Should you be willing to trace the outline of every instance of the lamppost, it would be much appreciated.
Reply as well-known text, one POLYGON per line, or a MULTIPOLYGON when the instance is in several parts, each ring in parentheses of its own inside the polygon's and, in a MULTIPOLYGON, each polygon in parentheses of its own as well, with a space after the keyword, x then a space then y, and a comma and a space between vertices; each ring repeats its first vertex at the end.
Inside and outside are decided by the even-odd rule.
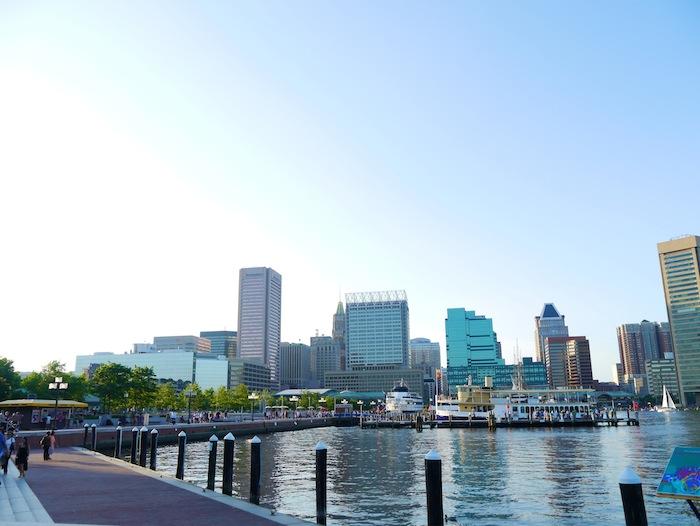
POLYGON ((319 408, 323 410, 326 408, 321 406, 326 403, 326 401, 325 397, 322 397, 318 399, 319 404, 319 408))
POLYGON ((196 396, 196 391, 192 388, 191 384, 189 384, 184 391, 184 395, 188 398, 188 424, 192 423, 191 422, 191 408, 192 398, 196 396))
POLYGON ((54 418, 52 422, 52 429, 55 429, 57 416, 59 395, 61 390, 68 390, 68 383, 64 382, 62 377, 55 377, 54 382, 50 382, 48 386, 49 390, 55 390, 56 392, 55 405, 54 418))
POLYGON ((251 402, 251 421, 254 421, 254 412, 253 410, 255 401, 259 399, 259 395, 254 392, 249 395, 248 394, 248 398, 251 402))
POLYGON ((298 408, 299 397, 295 395, 289 398, 290 403, 291 402, 294 402, 295 404, 295 413, 298 408))
POLYGON ((369 405, 371 406, 371 411, 375 411, 376 403, 374 400, 372 400, 369 405))
POLYGON ((360 408, 360 427, 362 427, 363 413, 363 409, 364 401, 362 400, 360 400, 357 402, 360 408))

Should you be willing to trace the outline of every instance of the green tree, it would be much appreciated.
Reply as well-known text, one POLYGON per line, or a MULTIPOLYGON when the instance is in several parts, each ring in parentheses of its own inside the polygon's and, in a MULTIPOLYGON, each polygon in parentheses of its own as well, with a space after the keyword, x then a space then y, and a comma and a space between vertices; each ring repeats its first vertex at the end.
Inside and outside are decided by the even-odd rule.
POLYGON ((57 361, 51 361, 43 367, 40 372, 33 372, 26 376, 21 382, 22 387, 25 391, 26 395, 42 399, 53 399, 58 394, 61 399, 84 400, 85 396, 88 391, 88 380, 82 375, 76 375, 65 370, 65 364, 57 361), (57 392, 49 389, 49 384, 54 382, 56 377, 61 377, 63 382, 68 384, 68 390, 57 392))
POLYGON ((218 410, 230 410, 233 406, 233 399, 231 390, 228 389, 224 386, 220 387, 214 392, 213 401, 214 408, 218 410))
POLYGON ((171 410, 178 409, 180 405, 174 385, 170 382, 162 383, 156 388, 155 395, 155 407, 164 410, 171 410))
POLYGON ((13 398, 18 395, 18 390, 21 384, 21 380, 19 374, 15 372, 13 361, 6 358, 0 357, 0 400, 4 400, 13 398))
POLYGON ((105 411, 122 408, 126 405, 126 395, 129 389, 131 376, 131 371, 128 367, 110 362, 100 365, 94 372, 91 383, 91 391, 100 398, 104 412, 105 411))
POLYGON ((142 409, 152 407, 156 399, 157 380, 152 367, 137 367, 131 368, 128 392, 128 402, 131 407, 142 409))
POLYGON ((249 407, 249 402, 248 398, 249 392, 247 386, 244 384, 239 384, 234 388, 232 390, 232 399, 233 405, 236 409, 247 408, 249 407))
POLYGON ((196 408, 196 409, 208 411, 213 409, 214 405, 214 397, 215 393, 213 388, 209 388, 205 390, 200 392, 193 402, 196 408))

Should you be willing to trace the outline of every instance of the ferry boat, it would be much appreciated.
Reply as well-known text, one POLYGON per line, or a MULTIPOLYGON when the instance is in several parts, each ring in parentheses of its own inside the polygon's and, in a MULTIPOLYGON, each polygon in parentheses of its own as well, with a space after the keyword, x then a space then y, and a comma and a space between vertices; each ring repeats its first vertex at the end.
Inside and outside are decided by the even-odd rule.
POLYGON ((391 391, 386 394, 385 406, 388 413, 415 413, 423 411, 423 402, 422 397, 415 393, 411 392, 402 380, 400 384, 394 387, 391 391))
POLYGON ((495 407, 491 399, 491 392, 489 388, 481 388, 470 384, 458 387, 458 398, 440 398, 436 401, 435 412, 435 416, 436 420, 486 420, 495 407))

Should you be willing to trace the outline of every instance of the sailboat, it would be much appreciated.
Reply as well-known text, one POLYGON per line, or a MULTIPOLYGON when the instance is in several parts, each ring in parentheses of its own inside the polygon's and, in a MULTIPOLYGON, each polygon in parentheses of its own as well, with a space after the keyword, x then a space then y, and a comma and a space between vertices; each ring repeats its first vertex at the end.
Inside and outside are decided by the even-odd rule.
POLYGON ((668 390, 664 384, 663 389, 662 403, 661 407, 657 407, 657 412, 669 412, 677 410, 674 402, 668 390))

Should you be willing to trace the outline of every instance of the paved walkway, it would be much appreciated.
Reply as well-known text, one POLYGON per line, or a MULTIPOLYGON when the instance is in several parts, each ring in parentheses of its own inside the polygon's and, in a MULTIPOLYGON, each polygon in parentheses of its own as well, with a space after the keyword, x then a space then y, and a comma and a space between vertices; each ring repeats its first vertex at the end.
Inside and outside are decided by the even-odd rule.
POLYGON ((212 524, 232 523, 243 526, 303 525, 308 523, 288 516, 271 514, 269 510, 232 497, 205 490, 191 484, 165 477, 155 472, 97 454, 76 448, 67 448, 56 451, 50 461, 43 461, 36 451, 31 455, 28 479, 29 485, 41 502, 54 522, 65 523, 125 526, 132 525, 189 525, 202 521, 212 524))
POLYGON ((53 523, 50 517, 32 491, 28 485, 25 479, 19 479, 17 469, 12 461, 8 463, 8 473, 5 477, 0 470, 0 474, 0 525, 9 522, 32 523, 53 523))

